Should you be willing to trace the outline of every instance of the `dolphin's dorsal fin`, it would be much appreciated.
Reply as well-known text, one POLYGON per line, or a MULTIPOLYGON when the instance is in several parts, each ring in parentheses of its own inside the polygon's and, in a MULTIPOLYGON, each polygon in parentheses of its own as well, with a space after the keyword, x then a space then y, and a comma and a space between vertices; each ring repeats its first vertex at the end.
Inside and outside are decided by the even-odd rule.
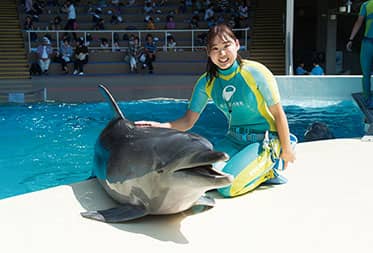
POLYGON ((125 119, 125 118, 117 103, 108 89, 105 85, 101 84, 99 84, 99 88, 100 92, 110 104, 116 118, 120 118, 125 119))

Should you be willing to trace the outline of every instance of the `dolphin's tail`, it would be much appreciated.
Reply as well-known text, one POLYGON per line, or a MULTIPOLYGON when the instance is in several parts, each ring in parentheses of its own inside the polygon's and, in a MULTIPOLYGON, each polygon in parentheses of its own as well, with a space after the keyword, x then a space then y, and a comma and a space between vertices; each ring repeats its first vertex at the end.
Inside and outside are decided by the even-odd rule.
POLYGON ((100 92, 104 97, 110 104, 116 118, 120 118, 125 119, 125 118, 117 103, 112 95, 106 86, 102 84, 98 85, 100 92))

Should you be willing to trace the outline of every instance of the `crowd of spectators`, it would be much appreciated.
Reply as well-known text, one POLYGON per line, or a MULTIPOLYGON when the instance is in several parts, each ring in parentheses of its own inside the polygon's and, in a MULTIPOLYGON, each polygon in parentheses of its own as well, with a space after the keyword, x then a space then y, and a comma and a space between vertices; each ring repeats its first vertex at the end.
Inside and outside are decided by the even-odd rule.
MULTIPOLYGON (((74 74, 84 75, 83 67, 88 61, 88 47, 106 51, 126 51, 128 56, 126 60, 130 67, 130 72, 138 72, 138 63, 143 69, 147 68, 149 73, 153 73, 154 69, 153 63, 156 58, 156 52, 161 49, 165 51, 174 52, 178 51, 177 34, 172 34, 172 30, 185 28, 190 29, 207 28, 220 23, 227 23, 232 28, 238 28, 247 27, 249 23, 251 6, 249 0, 234 1, 222 0, 180 0, 176 6, 174 1, 170 2, 166 0, 89 0, 84 3, 86 7, 86 14, 91 15, 93 24, 91 30, 106 30, 105 19, 112 25, 121 24, 127 20, 123 9, 143 4, 142 10, 144 17, 144 27, 135 27, 139 24, 126 23, 128 30, 149 29, 149 34, 143 39, 130 34, 122 37, 115 33, 113 38, 102 38, 86 33, 84 38, 80 38, 75 31, 79 29, 79 15, 82 9, 78 12, 77 6, 81 7, 84 5, 80 1, 66 0, 24 0, 24 10, 27 15, 24 22, 23 30, 62 30, 71 31, 70 34, 65 33, 59 43, 60 48, 56 50, 54 59, 59 62, 64 73, 69 73, 67 63, 74 63, 74 74), (34 26, 39 22, 40 15, 47 15, 52 17, 46 28, 34 26), (170 30, 165 39, 159 39, 157 35, 153 35, 151 30, 164 29, 170 30), (83 59, 78 58, 76 52, 87 51, 87 57, 83 59), (92 47, 92 41, 100 43, 98 47, 92 47), (77 46, 72 50, 72 45, 77 46), (163 45, 157 45, 161 41, 163 45), (166 14, 161 12, 166 10, 166 14)), ((49 39, 49 45, 53 39, 49 34, 42 34, 35 32, 30 32, 30 40, 42 44, 45 38, 49 39), (37 38, 41 35, 41 39, 37 38)), ((196 39, 197 45, 204 46, 205 33, 200 33, 196 39)))

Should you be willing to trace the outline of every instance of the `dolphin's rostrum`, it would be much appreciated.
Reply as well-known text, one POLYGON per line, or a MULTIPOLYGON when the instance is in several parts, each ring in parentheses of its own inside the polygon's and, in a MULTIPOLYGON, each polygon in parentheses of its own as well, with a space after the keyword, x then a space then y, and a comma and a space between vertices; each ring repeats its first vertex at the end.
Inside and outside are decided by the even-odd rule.
POLYGON ((227 160, 229 156, 225 153, 214 151, 211 143, 204 138, 194 134, 179 131, 172 129, 148 127, 136 127, 134 123, 125 118, 118 105, 106 87, 100 84, 99 89, 110 104, 114 112, 114 118, 101 133, 95 145, 94 164, 93 172, 107 193, 118 202, 118 207, 97 211, 88 211, 80 214, 84 217, 106 222, 122 222, 142 217, 146 215, 171 214, 181 212, 197 204, 214 206, 214 199, 203 196, 206 191, 226 186, 232 182, 232 177, 213 168, 212 163, 227 160))

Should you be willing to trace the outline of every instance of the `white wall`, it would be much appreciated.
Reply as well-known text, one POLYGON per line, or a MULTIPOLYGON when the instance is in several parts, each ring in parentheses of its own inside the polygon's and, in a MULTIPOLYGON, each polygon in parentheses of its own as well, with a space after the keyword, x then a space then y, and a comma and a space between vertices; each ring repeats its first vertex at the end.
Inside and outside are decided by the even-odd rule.
POLYGON ((352 100, 351 93, 362 92, 361 75, 351 76, 340 76, 342 75, 332 76, 276 76, 279 87, 281 98, 287 100, 298 100, 302 99, 307 100, 352 100))

